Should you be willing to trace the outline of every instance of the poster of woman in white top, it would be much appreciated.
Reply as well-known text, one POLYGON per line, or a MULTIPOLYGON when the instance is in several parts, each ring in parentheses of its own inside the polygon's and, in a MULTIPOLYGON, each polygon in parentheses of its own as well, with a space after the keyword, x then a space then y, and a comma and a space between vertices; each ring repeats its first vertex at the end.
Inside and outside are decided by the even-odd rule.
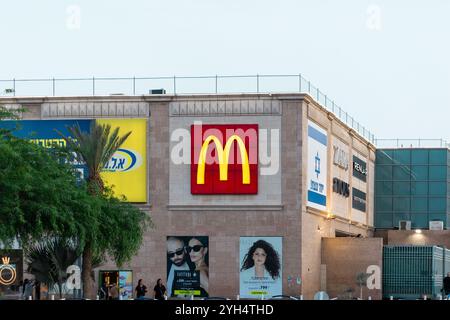
POLYGON ((240 237, 240 296, 243 298, 254 298, 269 297, 282 294, 282 237, 240 237))

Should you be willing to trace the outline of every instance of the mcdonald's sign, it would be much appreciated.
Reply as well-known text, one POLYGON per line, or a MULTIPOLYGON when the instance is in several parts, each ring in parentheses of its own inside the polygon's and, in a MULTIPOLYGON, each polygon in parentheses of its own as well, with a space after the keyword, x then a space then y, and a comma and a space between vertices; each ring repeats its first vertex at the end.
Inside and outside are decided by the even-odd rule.
POLYGON ((228 125, 199 125, 195 124, 191 126, 191 194, 257 194, 258 186, 258 124, 228 125))

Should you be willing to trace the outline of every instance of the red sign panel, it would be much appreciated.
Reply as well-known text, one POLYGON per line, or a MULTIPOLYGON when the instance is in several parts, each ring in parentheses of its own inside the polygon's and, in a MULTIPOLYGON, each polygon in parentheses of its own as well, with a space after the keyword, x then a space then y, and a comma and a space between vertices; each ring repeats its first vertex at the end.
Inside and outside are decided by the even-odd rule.
POLYGON ((257 194, 258 186, 258 124, 247 124, 209 125, 191 125, 191 194, 257 194))

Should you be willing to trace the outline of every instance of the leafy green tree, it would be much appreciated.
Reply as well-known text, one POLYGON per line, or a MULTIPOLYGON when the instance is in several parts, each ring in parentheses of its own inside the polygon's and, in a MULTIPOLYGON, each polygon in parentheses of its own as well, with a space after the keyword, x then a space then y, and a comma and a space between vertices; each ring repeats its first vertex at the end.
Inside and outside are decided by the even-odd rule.
POLYGON ((13 137, 10 133, 3 133, 0 137, 0 241, 7 246, 12 244, 15 239, 19 240, 23 245, 40 239, 44 236, 60 236, 69 238, 79 233, 83 226, 76 218, 76 214, 83 212, 88 216, 94 214, 96 200, 87 193, 85 186, 77 184, 73 168, 59 159, 66 158, 66 154, 57 149, 51 151, 22 139, 13 137))
POLYGON ((80 238, 83 250, 82 275, 84 296, 93 299, 95 295, 94 281, 91 276, 94 256, 104 257, 107 253, 119 265, 128 260, 136 253, 141 245, 145 230, 151 223, 150 217, 133 205, 113 196, 111 189, 107 188, 102 180, 100 173, 103 168, 132 132, 119 136, 119 127, 112 130, 110 125, 99 125, 93 122, 89 133, 81 131, 79 126, 68 128, 72 138, 62 136, 66 142, 69 151, 75 152, 79 160, 87 165, 88 169, 87 185, 90 195, 97 200, 94 216, 87 216, 81 211, 77 220, 83 224, 83 233, 80 238))

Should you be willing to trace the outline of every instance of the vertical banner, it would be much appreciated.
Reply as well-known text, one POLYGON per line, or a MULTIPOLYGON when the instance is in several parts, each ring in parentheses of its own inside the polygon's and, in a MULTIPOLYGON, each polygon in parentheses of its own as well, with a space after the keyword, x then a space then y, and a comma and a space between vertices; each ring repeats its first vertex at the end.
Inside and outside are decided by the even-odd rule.
POLYGON ((323 129, 308 119, 308 150, 307 185, 308 191, 307 198, 308 206, 325 211, 327 206, 327 132, 323 129))
POLYGON ((269 297, 282 294, 282 237, 240 237, 240 296, 243 298, 254 298, 269 297))
POLYGON ((146 155, 146 119, 96 119, 97 124, 110 124, 112 128, 120 127, 119 136, 131 131, 131 134, 118 151, 114 154, 109 162, 104 168, 101 174, 102 178, 108 186, 113 186, 114 194, 118 196, 124 195, 129 202, 147 202, 147 188, 146 184, 147 180, 146 155))
POLYGON ((119 271, 119 299, 122 300, 128 300, 133 299, 133 288, 132 271, 119 271))
POLYGON ((209 289, 209 257, 208 253, 209 247, 209 240, 207 236, 169 236, 167 239, 167 295, 170 297, 178 296, 182 297, 187 296, 207 297, 209 289))

